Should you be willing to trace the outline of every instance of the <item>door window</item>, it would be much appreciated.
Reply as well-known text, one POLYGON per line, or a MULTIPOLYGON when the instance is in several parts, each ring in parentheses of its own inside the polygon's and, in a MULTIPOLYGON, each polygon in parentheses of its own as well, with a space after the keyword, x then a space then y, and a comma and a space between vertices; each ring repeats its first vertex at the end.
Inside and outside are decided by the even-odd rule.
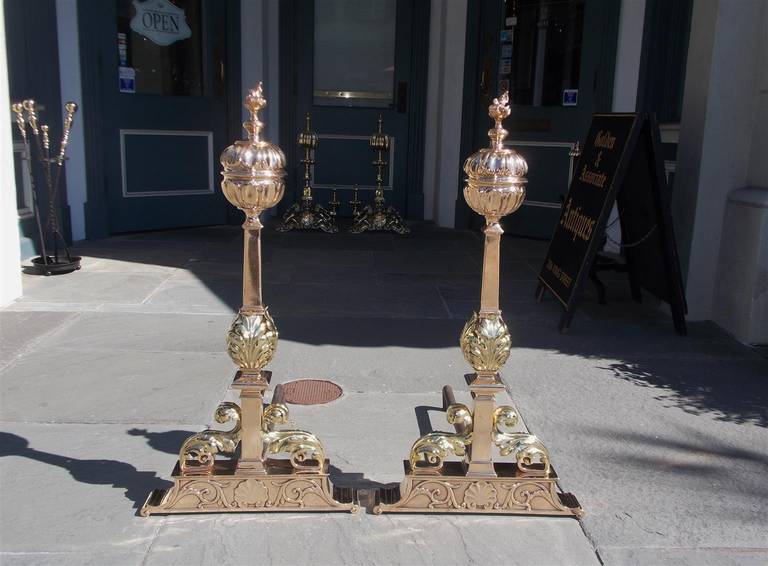
POLYGON ((509 90, 513 104, 527 106, 576 106, 578 95, 584 12, 584 0, 505 0, 505 15, 501 35, 499 65, 499 90, 509 90))
POLYGON ((203 42, 201 8, 201 0, 117 0, 117 43, 119 62, 119 87, 121 92, 159 95, 200 96, 204 94, 203 66, 203 42))
POLYGON ((314 105, 329 105, 387 107, 392 104, 395 63, 395 24, 396 0, 315 0, 314 45, 314 105))

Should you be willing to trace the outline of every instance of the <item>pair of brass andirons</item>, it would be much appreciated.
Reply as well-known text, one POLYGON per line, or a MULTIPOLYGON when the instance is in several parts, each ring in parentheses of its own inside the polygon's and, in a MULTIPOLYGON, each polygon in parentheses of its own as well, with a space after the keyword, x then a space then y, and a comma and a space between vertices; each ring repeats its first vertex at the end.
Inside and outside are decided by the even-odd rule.
MULTIPOLYGON (((327 208, 315 203, 312 194, 312 167, 315 163, 314 152, 318 144, 318 137, 311 127, 311 116, 307 112, 305 129, 298 136, 297 143, 303 149, 304 155, 301 162, 304 166, 302 196, 300 202, 294 203, 284 214, 276 230, 283 232, 294 230, 318 230, 329 233, 339 233, 339 226, 337 212, 340 203, 337 199, 336 189, 332 189, 329 203, 327 208)), ((380 113, 378 119, 378 130, 368 138, 369 146, 376 154, 376 160, 371 163, 376 169, 376 186, 373 206, 361 207, 357 185, 353 191, 353 198, 350 202, 353 217, 351 226, 348 231, 355 234, 367 231, 388 231, 406 235, 410 231, 395 208, 386 206, 383 184, 383 168, 389 164, 384 158, 384 152, 390 149, 390 137, 383 132, 383 119, 380 113)))
MULTIPOLYGON (((222 402, 214 415, 218 423, 232 422, 229 432, 209 429, 192 436, 182 445, 170 489, 151 492, 140 514, 161 513, 305 511, 358 511, 355 490, 332 486, 322 442, 311 432, 279 428, 288 422, 288 409, 277 389, 269 405, 263 403, 272 373, 263 369, 274 356, 278 338, 276 326, 261 298, 260 213, 276 204, 284 194, 285 158, 280 148, 259 138, 264 125, 257 114, 266 104, 260 83, 247 97, 245 104, 252 118, 243 124, 249 139, 236 142, 222 153, 223 191, 228 200, 245 213, 243 303, 227 334, 228 354, 239 367, 231 387, 240 391, 240 405, 222 402), (240 458, 218 459, 217 455, 234 454, 239 443, 240 458)), ((464 195, 471 208, 486 218, 485 241, 480 310, 465 324, 460 341, 462 352, 475 371, 469 384, 474 407, 456 403, 449 385, 443 391, 448 422, 455 427, 455 432, 433 432, 420 437, 412 446, 409 460, 405 462, 405 479, 401 486, 378 489, 372 512, 477 513, 582 516, 582 511, 574 496, 559 492, 547 449, 535 435, 515 430, 519 420, 512 406, 495 406, 495 395, 505 389, 498 372, 510 356, 511 338, 499 308, 499 286, 500 218, 515 211, 524 200, 527 166, 523 157, 503 145, 507 133, 501 123, 510 113, 506 92, 490 106, 489 113, 496 125, 488 132, 492 143, 466 160, 464 167, 467 177, 464 195), (502 456, 512 456, 513 462, 494 462, 494 446, 502 456), (448 461, 450 456, 460 457, 463 461, 448 461)))

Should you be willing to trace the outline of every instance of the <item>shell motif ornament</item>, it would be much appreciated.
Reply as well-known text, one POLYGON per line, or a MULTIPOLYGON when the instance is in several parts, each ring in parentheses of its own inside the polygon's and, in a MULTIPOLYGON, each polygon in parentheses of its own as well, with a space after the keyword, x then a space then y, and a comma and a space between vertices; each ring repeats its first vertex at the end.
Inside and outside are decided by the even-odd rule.
POLYGON ((275 354, 278 340, 278 332, 274 321, 265 308, 263 313, 250 314, 241 310, 236 316, 231 325, 227 335, 227 350, 230 357, 242 370, 258 371, 262 369, 271 361, 275 354))
POLYGON ((460 341, 460 346, 465 358, 478 374, 489 375, 496 374, 503 366, 509 358, 511 347, 511 337, 507 326, 500 314, 495 313, 489 314, 474 314, 466 324, 461 334, 460 341))

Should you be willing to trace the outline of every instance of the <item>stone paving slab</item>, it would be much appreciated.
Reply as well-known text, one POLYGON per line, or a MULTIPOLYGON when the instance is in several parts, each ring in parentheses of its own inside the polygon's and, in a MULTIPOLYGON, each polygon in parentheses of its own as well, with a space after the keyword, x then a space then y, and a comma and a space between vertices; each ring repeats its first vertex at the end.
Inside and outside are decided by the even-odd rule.
POLYGON ((66 350, 52 349, 25 356, 3 370, 0 376, 0 418, 5 421, 36 422, 112 423, 119 422, 192 423, 199 422, 200 416, 211 412, 231 379, 232 364, 225 352, 137 352, 117 350, 66 350))

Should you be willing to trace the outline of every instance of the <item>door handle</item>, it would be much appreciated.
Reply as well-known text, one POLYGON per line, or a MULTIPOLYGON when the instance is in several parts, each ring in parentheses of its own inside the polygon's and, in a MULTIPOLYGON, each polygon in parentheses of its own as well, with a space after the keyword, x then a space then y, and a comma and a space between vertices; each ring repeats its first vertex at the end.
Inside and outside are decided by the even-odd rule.
POLYGON ((396 108, 398 113, 407 113, 407 97, 408 87, 407 82, 402 81, 397 83, 397 87, 396 108))

